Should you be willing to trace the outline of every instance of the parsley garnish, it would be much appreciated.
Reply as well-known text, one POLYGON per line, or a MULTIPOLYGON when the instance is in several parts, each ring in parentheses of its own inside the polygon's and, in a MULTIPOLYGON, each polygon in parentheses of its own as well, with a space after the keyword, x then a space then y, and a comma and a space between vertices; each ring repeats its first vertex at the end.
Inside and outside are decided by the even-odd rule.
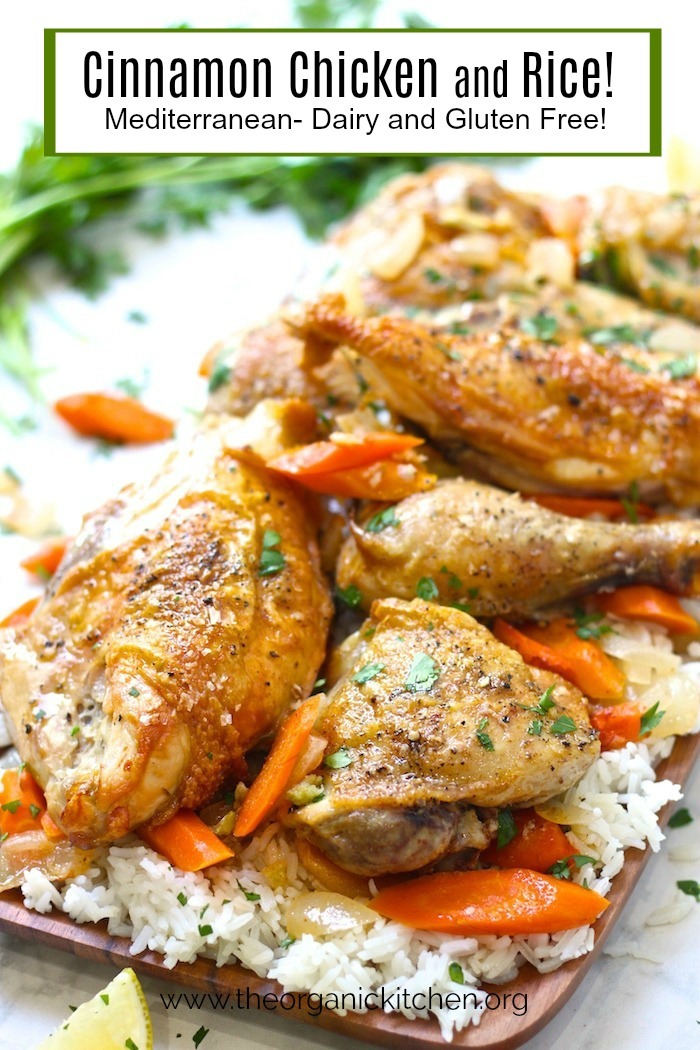
POLYGON ((448 971, 450 979, 455 983, 462 985, 464 984, 464 975, 462 967, 458 962, 454 961, 449 966, 448 971))
POLYGON ((443 275, 438 271, 433 268, 429 268, 424 271, 425 278, 431 283, 434 284, 442 282, 444 279, 443 275))
POLYGON ((551 698, 554 690, 554 685, 552 684, 546 688, 539 700, 537 709, 539 713, 545 713, 554 706, 554 702, 551 698))
POLYGON ((135 697, 141 696, 140 695, 140 691, 135 687, 131 687, 128 692, 130 696, 135 697))
POLYGON ((385 669, 385 663, 375 662, 364 665, 354 676, 352 680, 358 684, 363 684, 374 678, 385 669))
POLYGON ((180 892, 177 896, 178 901, 183 907, 188 903, 188 899, 184 892, 180 892))
POLYGON ((338 587, 335 588, 335 597, 352 609, 357 608, 361 603, 363 599, 362 593, 354 584, 350 584, 347 588, 343 589, 338 587))
POLYGON ((692 245, 688 248, 687 257, 688 266, 692 270, 697 270, 700 266, 700 251, 696 245, 692 245))
POLYGON ((432 601, 439 597, 439 590, 432 577, 422 577, 418 582, 416 586, 416 593, 419 598, 428 601, 432 601))
POLYGON ((540 736, 542 731, 543 725, 542 721, 538 719, 535 719, 531 721, 526 732, 530 735, 540 736))
POLYGON ((253 902, 260 900, 260 894, 250 891, 245 890, 245 889, 237 879, 237 884, 239 888, 244 895, 247 900, 253 902))
POLYGON ((391 526, 398 526, 400 523, 395 513, 395 508, 392 506, 377 513, 367 521, 363 527, 364 531, 372 533, 378 533, 391 526))
POLYGON ((487 751, 493 752, 495 749, 490 736, 486 730, 488 723, 488 717, 483 717, 477 725, 476 736, 482 747, 487 751))
POLYGON ((37 818, 41 812, 41 808, 32 803, 29 805, 30 813, 33 819, 37 818))
POLYGON ((622 497, 620 501, 629 521, 635 525, 639 522, 638 506, 639 502, 639 483, 634 479, 630 484, 626 498, 622 497))
POLYGON ((662 256, 654 255, 649 255, 649 261, 654 268, 665 275, 674 277, 677 275, 675 267, 662 256))
POLYGON ((587 864, 597 864, 597 859, 590 856, 574 854, 568 857, 560 859, 548 869, 548 873, 556 878, 563 879, 571 879, 571 872, 570 865, 572 861, 575 864, 576 868, 580 868, 587 864))
POLYGON ((193 1037, 193 1043, 195 1048, 199 1047, 202 1042, 209 1032, 209 1030, 202 1025, 198 1030, 193 1037))
POLYGON ((462 355, 458 352, 450 348, 448 345, 441 341, 436 341, 435 344, 436 348, 440 350, 447 358, 453 361, 458 362, 462 361, 462 355))
POLYGON ((570 716, 565 714, 559 716, 551 726, 549 731, 557 735, 564 735, 571 732, 574 732, 577 728, 570 716))
POLYGON ((281 940, 279 947, 283 949, 287 949, 295 942, 296 938, 289 936, 281 940))
POLYGON ((558 324, 557 319, 553 316, 542 311, 530 318, 524 319, 521 323, 520 328, 527 334, 546 342, 551 341, 558 328, 558 324))
POLYGON ((700 904, 700 884, 695 880, 679 880, 676 884, 679 889, 685 894, 694 897, 700 904))
POLYGON ((71 730, 70 736, 73 737, 77 736, 80 732, 81 727, 79 725, 75 725, 71 730))
POLYGON ((412 692, 429 692, 439 677, 440 671, 435 661, 428 654, 420 653, 414 657, 408 673, 405 689, 412 692))
POLYGON ((348 751, 347 747, 343 744, 337 751, 329 755, 324 758, 324 765, 329 768, 334 769, 344 768, 352 764, 353 760, 348 751))
POLYGON ((211 925, 205 924, 207 925, 202 925, 198 926, 198 931, 200 936, 205 937, 212 934, 213 930, 211 925))
POLYGON ((102 1000, 105 1005, 109 1005, 109 994, 101 993, 100 995, 100 999, 102 1000))
POLYGON ((262 542, 262 548, 259 565, 258 576, 263 577, 275 575, 281 571, 286 565, 286 561, 284 555, 279 550, 275 549, 281 541, 280 534, 273 530, 265 530, 262 542))
POLYGON ((313 695, 323 690, 323 688, 326 684, 326 678, 318 678, 314 683, 312 690, 312 695, 313 695))
POLYGON ((641 715, 640 738, 648 734, 659 725, 666 711, 659 711, 659 702, 657 701, 653 706, 641 715))
POLYGON ((637 329, 630 325, 622 324, 596 329, 590 329, 585 332, 586 336, 591 343, 597 346, 607 346, 620 342, 645 347, 652 332, 652 329, 637 329))
POLYGON ((694 353, 690 352, 674 360, 667 361, 662 365, 660 370, 668 372, 672 379, 681 379, 690 377, 695 375, 697 370, 697 357, 694 353))
POLYGON ((213 393, 229 382, 232 372, 230 367, 224 362, 217 358, 209 377, 208 386, 208 392, 213 393))
POLYGON ((21 804, 21 800, 17 799, 2 804, 1 809, 8 812, 12 814, 16 813, 21 804))
POLYGON ((684 807, 676 811, 670 818, 667 825, 671 828, 677 828, 685 826, 693 822, 693 818, 688 809, 684 807))
POLYGON ((452 334, 466 336, 472 334, 472 330, 466 323, 457 321, 458 322, 453 322, 449 325, 449 329, 452 334))
POLYGON ((613 633, 612 628, 607 624, 601 622, 604 618, 602 613, 596 613, 586 614, 582 608, 575 608, 573 614, 574 620, 577 628, 575 634, 583 640, 598 640, 602 635, 613 633))
POLYGON ((518 833, 518 829, 511 810, 508 808, 498 810, 498 823, 497 848, 502 849, 515 838, 518 833))

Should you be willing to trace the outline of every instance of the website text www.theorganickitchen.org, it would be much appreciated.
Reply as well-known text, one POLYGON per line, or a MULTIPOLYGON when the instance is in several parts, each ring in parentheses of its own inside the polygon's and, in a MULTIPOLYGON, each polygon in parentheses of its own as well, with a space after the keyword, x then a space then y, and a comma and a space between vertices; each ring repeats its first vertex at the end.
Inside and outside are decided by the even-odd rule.
POLYGON ((208 1007, 214 1010, 257 1009, 272 1012, 302 1012, 311 1017, 317 1017, 325 1010, 344 1011, 407 1010, 416 1012, 444 1010, 456 1010, 482 1005, 482 1009, 491 1012, 506 1010, 517 1016, 526 1015, 528 1007, 527 993, 490 992, 486 995, 472 990, 440 992, 431 988, 426 991, 411 992, 406 989, 396 989, 390 992, 383 989, 354 993, 272 992, 258 993, 246 987, 227 993, 160 993, 161 1002, 166 1010, 188 1009, 197 1010, 208 1007))

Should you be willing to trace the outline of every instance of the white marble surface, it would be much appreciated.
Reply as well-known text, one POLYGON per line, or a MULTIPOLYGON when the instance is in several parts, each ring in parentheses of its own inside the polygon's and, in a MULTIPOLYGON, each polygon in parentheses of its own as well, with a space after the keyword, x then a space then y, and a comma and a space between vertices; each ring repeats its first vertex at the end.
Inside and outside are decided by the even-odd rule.
MULTIPOLYGON (((45 297, 32 314, 37 359, 49 369, 43 385, 49 400, 80 389, 104 387, 125 376, 139 377, 147 363, 153 376, 144 396, 149 403, 174 415, 204 402, 203 384, 194 378, 198 360, 211 342, 229 329, 253 320, 273 308, 288 288, 308 249, 292 218, 280 213, 252 217, 239 210, 216 224, 213 233, 198 232, 157 247, 141 241, 129 241, 135 269, 95 305, 64 288, 49 275, 39 275, 45 297), (130 310, 143 310, 150 322, 142 327, 126 322, 130 310)), ((570 1002, 546 1031, 528 1044, 530 1050, 589 1050, 613 1047, 689 1049, 700 1045, 700 1006, 697 945, 700 941, 700 905, 676 927, 644 928, 645 917, 670 897, 677 878, 700 878, 700 863, 671 863, 667 846, 698 841, 700 825, 700 776, 696 773, 685 802, 697 816, 696 824, 671 832, 659 856, 652 859, 610 943, 635 942, 657 962, 602 956, 570 1002)), ((0 94, 13 102, 0 108, 0 147, 4 164, 16 154, 17 131, 23 117, 39 115, 41 79, 36 73, 43 24, 167 24, 189 19, 193 24, 228 25, 254 4, 207 3, 206 16, 192 15, 192 4, 155 2, 147 6, 126 0, 115 10, 77 2, 37 2, 6 14, 0 44, 0 94)), ((2 935, 0 939, 0 1050, 33 1047, 69 1013, 68 1006, 88 999, 112 978, 114 970, 2 935)), ((55 503, 59 523, 70 533, 83 512, 141 470, 150 453, 123 450, 106 459, 96 457, 90 445, 73 439, 49 413, 40 413, 40 430, 15 442, 0 432, 0 463, 10 463, 24 478, 35 499, 55 503)), ((209 1029, 203 1050, 337 1048, 350 1050, 361 1045, 282 1018, 240 1012, 216 1013, 210 1009, 166 1013, 159 996, 178 989, 173 985, 145 978, 144 989, 153 1014, 156 1048, 187 1047, 202 1024, 209 1029)), ((660 160, 539 160, 508 175, 513 183, 574 191, 616 180, 633 185, 662 185, 663 164, 660 160)), ((668 79, 675 100, 671 121, 690 128, 679 118, 694 99, 690 48, 697 39, 687 11, 671 0, 660 14, 650 3, 635 5, 637 24, 676 26, 668 79)), ((33 593, 17 562, 33 547, 29 540, 0 536, 1 614, 33 593)), ((558 5, 547 2, 528 14, 531 22, 563 24, 558 5)), ((456 24, 455 4, 404 4, 430 10, 441 24, 456 24)), ((5 410, 24 411, 23 399, 0 378, 0 402, 5 410)), ((597 1, 586 6, 588 24, 605 25, 608 6, 597 1)), ((263 15, 269 24, 285 24, 280 3, 269 3, 263 15)), ((501 5, 498 22, 516 24, 523 19, 501 5)), ((493 22, 492 12, 479 12, 472 24, 493 22)))

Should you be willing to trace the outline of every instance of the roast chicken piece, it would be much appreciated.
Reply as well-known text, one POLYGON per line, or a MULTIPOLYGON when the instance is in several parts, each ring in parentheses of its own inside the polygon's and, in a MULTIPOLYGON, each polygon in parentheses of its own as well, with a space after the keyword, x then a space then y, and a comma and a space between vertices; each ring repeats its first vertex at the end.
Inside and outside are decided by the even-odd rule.
POLYGON ((579 338, 557 345, 512 326, 485 334, 458 335, 393 315, 364 319, 347 314, 341 297, 327 296, 308 307, 295 323, 307 339, 307 353, 312 360, 321 359, 342 343, 361 355, 363 376, 371 390, 397 412, 423 427, 436 443, 508 487, 524 490, 566 490, 581 493, 624 493, 634 481, 646 499, 666 497, 680 505, 700 502, 700 385, 693 367, 676 371, 661 366, 653 354, 634 346, 625 347, 625 357, 579 338))
POLYGON ((292 819, 300 831, 344 868, 367 875, 416 870, 453 854, 485 848, 497 827, 493 807, 533 805, 566 789, 581 776, 601 750, 580 691, 554 674, 527 666, 517 653, 498 642, 484 626, 462 611, 421 601, 382 600, 374 603, 370 616, 356 637, 357 650, 344 675, 330 691, 320 731, 328 740, 326 756, 341 754, 343 759, 323 768, 324 797, 298 809, 292 819), (541 701, 545 692, 555 703, 543 713, 541 701))
POLYGON ((237 421, 208 421, 188 446, 175 450, 155 477, 125 489, 117 498, 89 516, 42 603, 24 627, 0 631, 0 681, 2 700, 18 751, 44 789, 50 815, 75 844, 88 847, 114 840, 146 821, 161 823, 181 807, 201 807, 227 779, 245 774, 244 753, 271 730, 291 703, 310 691, 323 657, 331 607, 310 519, 296 492, 246 454, 236 451, 242 436, 237 421))
POLYGON ((436 601, 466 603, 475 617, 510 616, 524 619, 601 588, 638 583, 653 584, 680 595, 687 592, 700 568, 700 522, 680 520, 641 524, 610 523, 567 517, 483 483, 462 479, 441 481, 433 490, 408 497, 393 507, 392 522, 380 530, 355 523, 340 553, 337 576, 340 587, 357 586, 366 609, 375 598, 394 597, 411 600, 421 585, 436 590, 436 601))
POLYGON ((390 182, 377 197, 340 229, 334 240, 345 266, 359 273, 359 289, 366 308, 371 312, 402 304, 433 309, 470 299, 493 299, 503 289, 533 290, 542 278, 560 277, 566 287, 573 281, 574 256, 566 242, 553 238, 537 199, 514 194, 502 188, 489 170, 464 164, 438 165, 421 174, 403 176, 390 182), (550 262, 543 272, 540 262, 544 251, 550 262))

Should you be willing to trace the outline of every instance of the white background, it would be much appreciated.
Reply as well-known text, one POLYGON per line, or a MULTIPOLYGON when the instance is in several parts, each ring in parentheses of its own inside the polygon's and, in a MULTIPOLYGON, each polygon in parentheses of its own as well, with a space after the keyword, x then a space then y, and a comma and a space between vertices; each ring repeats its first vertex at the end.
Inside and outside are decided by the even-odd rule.
MULTIPOLYGON (((649 38, 648 34, 534 33, 177 33, 63 33, 56 34, 56 148, 58 152, 247 152, 508 153, 649 152, 649 38), (369 61, 368 83, 372 85, 373 52, 379 51, 383 62, 407 57, 414 65, 414 95, 407 99, 380 97, 355 98, 334 88, 333 96, 314 99, 314 51, 332 60, 336 77, 338 52, 344 52, 347 74, 354 59, 369 61), (158 117, 162 108, 175 113, 289 114, 294 124, 288 129, 243 128, 239 130, 114 128, 123 106, 130 115, 158 117), (133 58, 161 58, 165 72, 164 98, 145 98, 144 72, 140 72, 140 97, 107 98, 107 62, 110 49, 114 55, 117 97, 120 90, 120 59, 133 58), (228 94, 228 68, 235 57, 247 60, 252 81, 252 59, 265 57, 271 62, 271 98, 255 99, 252 94, 237 101, 228 94), (474 66, 492 69, 507 61, 507 97, 455 97, 456 69, 468 66, 472 95, 474 66), (224 70, 224 98, 193 98, 192 59, 200 57, 221 59, 224 70), (524 114, 529 118, 512 127, 483 130, 451 127, 459 110, 471 108, 482 116, 494 110, 499 114, 524 114), (539 52, 543 59, 542 98, 524 97, 525 52, 539 52), (308 55, 308 96, 297 100, 290 91, 291 56, 300 50, 308 55), (101 56, 102 95, 89 99, 84 90, 85 55, 96 50, 101 56), (185 58, 189 74, 189 98, 170 99, 168 89, 172 59, 185 58), (418 62, 427 56, 436 59, 436 99, 418 99, 418 62), (558 59, 573 58, 577 65, 578 95, 568 99, 559 93, 558 59), (395 113, 433 114, 434 129, 389 129, 389 119, 395 113), (598 127, 572 127, 541 118, 544 107, 557 113, 597 116, 598 127), (600 68, 599 94, 593 99, 583 95, 582 72, 586 58, 597 58, 600 68), (346 120, 345 127, 327 126, 324 112, 314 123, 316 106, 346 120), (557 72, 550 98, 546 68, 548 52, 552 50, 557 72), (611 94, 607 97, 606 51, 612 51, 611 94), (355 116, 367 113, 378 118, 372 132, 366 119, 356 123, 355 116)), ((94 57, 90 63, 91 91, 97 90, 94 57)), ((392 89, 392 66, 386 80, 392 89)))
MULTIPOLYGON (((49 369, 43 384, 48 399, 82 390, 109 387, 118 377, 139 375, 148 363, 153 376, 144 398, 150 404, 177 417, 205 400, 204 385, 194 377, 200 356, 221 333, 273 310, 311 251, 292 217, 282 212, 251 216, 236 208, 209 233, 197 232, 156 247, 142 240, 130 240, 133 273, 115 282, 107 295, 93 305, 43 271, 37 277, 44 296, 32 314, 38 362, 49 369), (148 314, 149 324, 136 327, 125 319, 134 308, 148 314)), ((635 941, 649 960, 601 956, 575 996, 527 1050, 666 1050, 690 1050, 698 1045, 700 1006, 698 999, 697 946, 700 940, 700 907, 679 925, 651 930, 643 919, 669 898, 675 879, 700 877, 699 865, 670 862, 667 847, 698 841, 699 821, 671 833, 661 855, 652 859, 609 943, 615 947, 635 941)), ((35 2, 4 9, 0 53, 0 170, 15 162, 27 118, 42 118, 42 32, 44 25, 167 25, 187 21, 197 26, 289 24, 284 3, 209 2, 198 7, 189 0, 123 0, 117 7, 80 2, 35 2)), ((557 3, 476 5, 437 0, 423 4, 407 2, 392 9, 419 9, 437 24, 510 25, 580 25, 584 16, 589 25, 660 25, 665 32, 664 115, 666 138, 674 131, 700 144, 697 98, 698 15, 682 2, 622 4, 592 1, 583 7, 557 3)), ((68 1015, 68 1006, 91 997, 113 977, 113 969, 0 936, 0 1050, 32 1048, 68 1015)), ((0 464, 10 463, 25 479, 36 500, 53 502, 65 531, 74 531, 82 512, 113 492, 115 485, 143 472, 149 453, 125 450, 107 460, 95 457, 91 444, 72 439, 60 423, 45 411, 39 431, 14 443, 0 430, 0 464)), ((210 1029, 202 1050, 360 1050, 360 1044, 285 1020, 244 1013, 218 1014, 208 1011, 165 1015, 157 994, 174 989, 168 983, 146 979, 143 984, 153 1014, 156 1048, 189 1047, 200 1024, 210 1029)), ((663 159, 558 158, 499 168, 507 184, 566 194, 615 182, 662 190, 666 183, 663 159)), ((0 614, 34 593, 17 563, 34 545, 15 537, 0 537, 0 614)), ((24 409, 20 396, 0 379, 0 406, 7 411, 24 409)), ((700 778, 696 773, 684 802, 700 818, 700 778)))

